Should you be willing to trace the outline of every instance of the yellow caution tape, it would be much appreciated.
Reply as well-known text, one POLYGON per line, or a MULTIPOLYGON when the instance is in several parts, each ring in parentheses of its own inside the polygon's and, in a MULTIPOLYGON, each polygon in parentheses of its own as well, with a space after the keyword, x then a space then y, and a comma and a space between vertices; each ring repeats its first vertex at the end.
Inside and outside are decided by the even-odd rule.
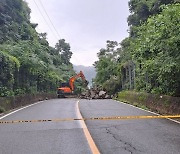
POLYGON ((85 121, 90 120, 123 120, 128 119, 126 120, 137 119, 156 119, 171 118, 180 118, 180 115, 160 115, 156 116, 123 116, 107 117, 102 117, 86 118, 74 118, 58 119, 53 119, 37 120, 18 120, 4 121, 0 121, 0 124, 4 124, 17 123, 28 123, 43 122, 56 122, 71 121, 81 120, 85 121))

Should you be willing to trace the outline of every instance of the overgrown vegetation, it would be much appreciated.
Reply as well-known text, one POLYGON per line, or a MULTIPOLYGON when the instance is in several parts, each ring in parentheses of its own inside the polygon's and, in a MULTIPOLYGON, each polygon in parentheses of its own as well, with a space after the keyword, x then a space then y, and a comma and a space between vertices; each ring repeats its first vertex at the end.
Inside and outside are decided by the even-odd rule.
POLYGON ((134 89, 140 91, 145 91, 149 93, 159 94, 163 94, 175 96, 180 96, 180 53, 179 55, 180 47, 180 2, 173 0, 155 0, 151 1, 139 0, 130 0, 129 5, 131 14, 128 19, 128 23, 130 27, 130 36, 122 41, 120 44, 115 41, 107 41, 107 49, 101 49, 98 54, 99 60, 94 64, 96 68, 97 74, 95 80, 95 84, 103 86, 107 90, 112 92, 110 93, 115 93, 121 90, 126 89, 134 89))
POLYGON ((140 107, 141 108, 146 109, 162 114, 170 114, 175 115, 180 113, 180 97, 175 97, 162 95, 152 94, 149 93, 132 91, 129 90, 127 91, 128 90, 119 92, 116 99, 120 101, 122 101, 126 103, 131 104, 134 106, 140 107))
POLYGON ((6 112, 5 111, 5 109, 4 108, 0 106, 0 113, 6 112))
POLYGON ((45 33, 38 34, 35 29, 38 24, 30 23, 30 9, 25 1, 21 0, 1 0, 0 3, 0 96, 10 96, 28 93, 46 92, 51 91, 55 91, 58 85, 63 81, 69 79, 74 73, 72 65, 70 61, 72 54, 70 50, 70 45, 66 43, 64 39, 60 39, 57 43, 55 47, 50 47, 46 39, 47 34, 45 33))

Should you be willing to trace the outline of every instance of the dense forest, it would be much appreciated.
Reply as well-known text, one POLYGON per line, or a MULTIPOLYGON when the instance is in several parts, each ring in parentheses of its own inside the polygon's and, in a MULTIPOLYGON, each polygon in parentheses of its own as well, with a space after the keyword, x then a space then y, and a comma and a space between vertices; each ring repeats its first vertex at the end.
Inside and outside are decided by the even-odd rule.
MULTIPOLYGON (((112 94, 122 90, 133 89, 139 91, 144 91, 149 93, 164 94, 175 96, 180 96, 180 34, 180 4, 178 0, 153 0, 149 1, 145 0, 129 0, 129 6, 130 14, 128 18, 129 30, 129 37, 120 42, 107 40, 106 48, 100 49, 98 56, 99 60, 94 63, 97 73, 95 79, 93 80, 94 84, 101 86, 112 94)), ((47 33, 39 33, 35 30, 38 24, 30 22, 30 15, 31 11, 26 2, 22 0, 1 0, 0 3, 0 96, 12 96, 27 93, 49 92, 55 90, 60 83, 65 81, 74 74, 73 65, 69 62, 72 55, 70 44, 63 39, 59 39, 55 46, 56 47, 51 47, 47 40, 47 33)))
POLYGON ((30 22, 30 13, 31 11, 26 2, 22 0, 1 0, 0 3, 0 96, 12 96, 27 93, 47 92, 51 91, 55 91, 57 87, 61 82, 66 80, 74 74, 73 67, 70 61, 72 54, 69 43, 66 43, 65 39, 60 39, 54 47, 49 46, 47 39, 46 40, 47 34, 45 33, 38 33, 35 29, 38 25, 38 24, 30 22))
POLYGON ((98 56, 99 60, 94 63, 97 73, 94 83, 101 86, 108 91, 113 94, 119 91, 124 90, 131 90, 144 91, 150 93, 159 94, 163 94, 175 96, 180 96, 180 26, 180 4, 178 0, 153 0, 149 1, 145 0, 129 0, 129 6, 130 14, 128 18, 129 30, 129 37, 124 39, 123 41, 119 43, 116 41, 107 41, 107 47, 99 50, 98 56))

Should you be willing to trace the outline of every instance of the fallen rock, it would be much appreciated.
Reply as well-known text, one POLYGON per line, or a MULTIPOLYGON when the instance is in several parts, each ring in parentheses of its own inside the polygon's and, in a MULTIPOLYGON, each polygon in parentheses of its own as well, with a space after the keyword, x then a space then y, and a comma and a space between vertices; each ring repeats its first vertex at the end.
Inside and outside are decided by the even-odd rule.
POLYGON ((106 92, 104 91, 100 91, 98 95, 101 97, 104 97, 106 94, 106 92))
POLYGON ((107 94, 106 96, 105 94, 105 99, 111 99, 111 96, 107 94))
POLYGON ((79 98, 86 99, 109 99, 112 97, 108 94, 107 93, 107 92, 97 87, 96 87, 89 89, 82 93, 79 97, 79 98))

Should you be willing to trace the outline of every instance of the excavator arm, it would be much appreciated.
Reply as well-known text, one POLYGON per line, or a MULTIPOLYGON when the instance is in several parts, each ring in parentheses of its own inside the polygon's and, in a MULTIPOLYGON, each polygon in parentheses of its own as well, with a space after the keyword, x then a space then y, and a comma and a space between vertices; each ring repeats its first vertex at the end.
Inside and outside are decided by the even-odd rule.
POLYGON ((88 82, 85 77, 82 71, 79 71, 81 72, 76 75, 70 78, 69 83, 70 87, 73 93, 74 89, 74 83, 77 78, 81 77, 81 78, 84 82, 86 87, 88 84, 88 82))

